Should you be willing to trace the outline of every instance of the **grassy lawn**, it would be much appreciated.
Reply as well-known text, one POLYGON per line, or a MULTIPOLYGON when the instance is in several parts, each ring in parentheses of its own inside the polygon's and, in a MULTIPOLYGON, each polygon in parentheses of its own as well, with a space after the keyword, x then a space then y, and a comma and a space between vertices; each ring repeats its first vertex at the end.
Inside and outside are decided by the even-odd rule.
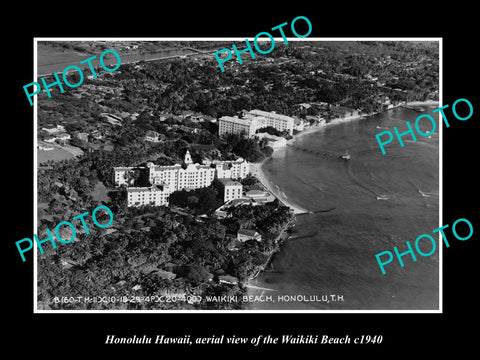
MULTIPOLYGON (((80 64, 80 62, 95 55, 96 59, 92 60, 93 67, 100 67, 99 58, 103 51, 107 49, 114 49, 120 56, 122 64, 144 60, 149 60, 167 57, 194 54, 197 52, 185 49, 167 42, 137 42, 141 45, 135 50, 127 50, 123 47, 131 42, 127 41, 109 41, 105 43, 92 41, 76 41, 66 42, 74 45, 66 47, 56 46, 63 41, 47 42, 49 41, 42 41, 37 44, 38 70, 39 75, 46 74, 50 74, 54 72, 62 72, 64 68, 70 65, 76 65, 83 69, 89 69, 88 63, 80 64)), ((117 58, 112 54, 108 53, 104 58, 104 63, 108 66, 117 64, 117 58)))
POLYGON ((37 149, 37 156, 38 154, 37 163, 39 164, 45 162, 49 160, 57 161, 74 158, 74 155, 64 149, 56 148, 55 149, 48 151, 37 149))
POLYGON ((91 194, 93 199, 96 201, 103 201, 105 202, 109 200, 109 198, 107 194, 107 189, 102 182, 99 181, 96 185, 95 188, 91 194))

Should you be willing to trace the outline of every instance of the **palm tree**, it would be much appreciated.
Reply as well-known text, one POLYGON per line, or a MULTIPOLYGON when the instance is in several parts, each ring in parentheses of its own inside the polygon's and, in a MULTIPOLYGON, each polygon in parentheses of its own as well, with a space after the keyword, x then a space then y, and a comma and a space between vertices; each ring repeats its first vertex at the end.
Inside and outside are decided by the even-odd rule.
POLYGON ((85 277, 86 281, 91 282, 95 279, 97 275, 96 271, 95 271, 91 268, 87 268, 85 272, 85 277))

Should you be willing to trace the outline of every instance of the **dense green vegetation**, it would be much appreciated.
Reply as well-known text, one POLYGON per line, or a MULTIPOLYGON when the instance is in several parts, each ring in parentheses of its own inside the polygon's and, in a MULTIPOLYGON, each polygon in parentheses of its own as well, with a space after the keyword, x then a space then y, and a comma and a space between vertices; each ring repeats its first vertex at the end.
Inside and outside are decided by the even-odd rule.
POLYGON ((55 98, 40 102, 39 120, 60 121, 64 119, 87 122, 96 121, 101 111, 125 111, 130 113, 147 111, 152 116, 161 112, 177 114, 184 110, 197 111, 217 118, 224 115, 233 115, 242 110, 256 108, 291 115, 298 113, 294 105, 305 102, 321 101, 341 104, 369 112, 376 107, 380 96, 388 96, 393 100, 423 100, 429 97, 438 99, 438 45, 434 42, 312 42, 307 41, 276 47, 272 53, 241 65, 233 61, 228 62, 230 69, 223 73, 219 71, 213 57, 166 60, 125 64, 108 79, 102 79, 101 84, 110 90, 105 94, 100 90, 90 89, 90 93, 97 92, 101 95, 96 102, 88 101, 88 97, 77 98, 70 95, 82 92, 85 85, 100 85, 100 79, 88 80, 78 89, 67 89, 64 94, 55 94, 55 98), (273 63, 264 60, 277 58, 273 63))
POLYGON ((39 303, 54 309, 170 309, 239 308, 242 304, 232 303, 207 303, 189 304, 185 302, 162 303, 150 302, 116 302, 107 304, 99 302, 68 304, 52 302, 55 296, 77 297, 112 296, 118 297, 149 296, 159 296, 165 293, 198 295, 236 293, 241 294, 245 291, 241 284, 228 285, 218 283, 218 276, 226 274, 245 280, 262 266, 270 252, 277 246, 276 237, 291 218, 288 208, 275 206, 243 207, 231 211, 236 214, 226 223, 213 218, 198 222, 192 215, 180 213, 161 207, 130 208, 115 212, 112 233, 106 234, 104 230, 82 235, 72 243, 59 246, 55 249, 48 249, 45 254, 38 257, 38 275, 39 303), (248 241, 236 251, 229 251, 230 236, 226 233, 235 233, 238 229, 249 224, 264 234, 264 242, 248 241), (174 280, 164 275, 176 274, 174 280))
MULTIPOLYGON (((231 275, 243 281, 262 267, 269 254, 278 249, 278 236, 293 217, 287 209, 276 202, 262 207, 241 206, 229 209, 229 217, 222 219, 194 217, 199 214, 207 213, 219 206, 219 192, 214 183, 210 188, 172 193, 171 203, 182 209, 158 207, 127 208, 123 189, 114 189, 113 168, 117 166, 139 166, 148 161, 161 165, 181 163, 188 148, 195 163, 205 159, 233 159, 240 156, 250 161, 260 161, 273 151, 265 142, 232 135, 219 139, 217 124, 209 121, 194 121, 182 115, 184 111, 194 111, 214 118, 256 108, 304 118, 319 113, 318 107, 302 108, 297 104, 319 102, 336 103, 370 112, 382 109, 382 101, 386 95, 393 101, 418 100, 438 97, 438 46, 434 43, 410 42, 297 42, 279 47, 272 53, 241 65, 232 61, 227 64, 227 72, 220 72, 213 56, 124 64, 108 77, 84 81, 81 87, 54 94, 52 98, 39 96, 38 107, 39 139, 48 135, 41 127, 62 124, 68 133, 87 132, 87 141, 72 136, 71 144, 84 149, 84 155, 74 159, 42 164, 38 171, 39 236, 59 223, 100 205, 93 195, 95 187, 101 182, 107 187, 109 200, 105 202, 114 213, 114 223, 107 229, 97 229, 89 235, 79 233, 75 242, 60 245, 38 257, 38 299, 42 307, 58 309, 150 309, 239 308, 240 303, 176 303, 132 302, 63 304, 51 300, 63 296, 153 296, 168 292, 198 295, 241 295, 245 290, 241 284, 222 284, 218 276, 231 275), (239 228, 256 229, 262 236, 262 242, 251 241, 230 246, 239 228), (146 142, 144 138, 148 131, 159 132, 162 142, 146 142), (115 114, 122 119, 120 125, 110 124, 103 113, 115 114)), ((86 49, 83 44, 65 43, 67 49, 86 49)), ((145 181, 140 172, 132 172, 137 182, 145 181)), ((250 187, 256 181, 249 177, 241 182, 250 187)), ((267 132, 281 136, 275 129, 267 128, 267 132)), ((152 44, 144 49, 155 49, 152 44)))
POLYGON ((182 190, 173 192, 169 198, 169 204, 192 210, 190 211, 201 213, 199 214, 209 213, 222 205, 223 201, 218 190, 214 188, 214 185, 209 187, 192 190, 182 190))
POLYGON ((393 100, 423 100, 427 97, 438 97, 438 46, 434 43, 392 42, 359 43, 309 42, 281 46, 272 53, 274 57, 286 60, 266 63, 260 58, 238 68, 232 60, 230 69, 222 74, 210 61, 192 61, 186 60, 143 63, 141 69, 125 66, 117 77, 121 79, 131 79, 135 73, 136 81, 125 82, 124 99, 130 102, 142 101, 154 110, 159 109, 173 113, 188 109, 216 117, 234 114, 242 110, 256 108, 291 115, 295 114, 294 104, 319 101, 338 103, 368 112, 376 109, 379 96, 387 95, 393 100), (153 86, 159 91, 145 93, 146 97, 140 95, 153 86), (378 81, 372 81, 370 77, 375 77, 378 81))

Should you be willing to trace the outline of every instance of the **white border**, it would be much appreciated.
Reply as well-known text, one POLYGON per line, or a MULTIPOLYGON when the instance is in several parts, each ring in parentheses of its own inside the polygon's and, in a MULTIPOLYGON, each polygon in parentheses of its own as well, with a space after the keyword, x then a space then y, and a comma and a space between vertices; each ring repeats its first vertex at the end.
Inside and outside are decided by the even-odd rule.
MULTIPOLYGON (((37 95, 34 95, 34 104, 33 108, 34 124, 34 167, 33 171, 34 175, 34 192, 33 196, 34 206, 34 230, 33 232, 35 235, 38 227, 38 219, 37 215, 38 211, 38 189, 37 185, 38 181, 38 163, 37 165, 38 157, 38 132, 37 111, 38 107, 37 100, 37 95)), ((33 267, 34 273, 33 280, 34 284, 33 299, 34 313, 42 313, 44 310, 38 310, 38 300, 37 277, 37 246, 32 246, 34 247, 33 258, 33 267)), ((38 40, 34 38, 34 67, 34 77, 33 81, 38 78, 37 74, 38 66, 38 62, 37 55, 38 51, 37 46, 38 40)))
MULTIPOLYGON (((33 262, 34 272, 33 313, 38 314, 54 313, 59 314, 70 313, 105 314, 119 313, 126 314, 150 314, 154 313, 167 314, 171 313, 194 314, 263 314, 267 313, 294 314, 322 314, 326 313, 349 314, 368 313, 399 314, 411 313, 415 314, 424 313, 443 313, 443 249, 441 236, 439 232, 439 310, 433 310, 38 310, 37 268, 37 246, 34 246, 33 262)), ((37 55, 37 45, 39 41, 159 41, 243 41, 247 40, 251 41, 255 38, 235 37, 218 37, 206 38, 184 37, 155 37, 151 38, 139 37, 121 37, 117 38, 107 37, 74 37, 70 38, 60 37, 34 38, 34 81, 38 78, 37 55)), ((439 41, 439 107, 443 106, 443 38, 439 37, 339 37, 319 38, 315 37, 295 38, 286 37, 288 41, 414 41, 439 41)), ((34 204, 34 230, 38 227, 37 210, 37 180, 37 95, 34 95, 34 118, 34 194, 33 198, 34 204)), ((443 168, 442 164, 443 158, 443 128, 439 117, 439 226, 443 225, 443 168)), ((282 40, 282 38, 275 37, 274 40, 282 40)))

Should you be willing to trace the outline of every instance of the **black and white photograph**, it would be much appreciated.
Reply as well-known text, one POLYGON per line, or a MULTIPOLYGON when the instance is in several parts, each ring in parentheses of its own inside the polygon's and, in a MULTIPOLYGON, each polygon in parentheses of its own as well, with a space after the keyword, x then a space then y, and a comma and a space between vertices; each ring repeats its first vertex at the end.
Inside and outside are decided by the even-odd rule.
POLYGON ((249 39, 181 39, 169 40, 37 39, 36 46, 38 83, 25 88, 29 95, 40 89, 36 97, 37 238, 43 240, 51 233, 54 240, 42 241, 36 252, 37 311, 319 311, 439 311, 440 303, 438 239, 415 242, 417 237, 440 227, 439 137, 440 61, 440 39, 373 39, 264 38, 249 39))
POLYGON ((3 183, 4 267, 2 285, 6 354, 34 349, 36 357, 67 356, 120 358, 195 358, 222 359, 245 355, 250 359, 270 357, 323 358, 437 357, 452 349, 469 354, 477 342, 474 328, 478 245, 477 174, 478 103, 475 11, 471 5, 414 3, 237 3, 135 3, 86 4, 21 4, 6 12, 2 62, 4 71, 3 183))

